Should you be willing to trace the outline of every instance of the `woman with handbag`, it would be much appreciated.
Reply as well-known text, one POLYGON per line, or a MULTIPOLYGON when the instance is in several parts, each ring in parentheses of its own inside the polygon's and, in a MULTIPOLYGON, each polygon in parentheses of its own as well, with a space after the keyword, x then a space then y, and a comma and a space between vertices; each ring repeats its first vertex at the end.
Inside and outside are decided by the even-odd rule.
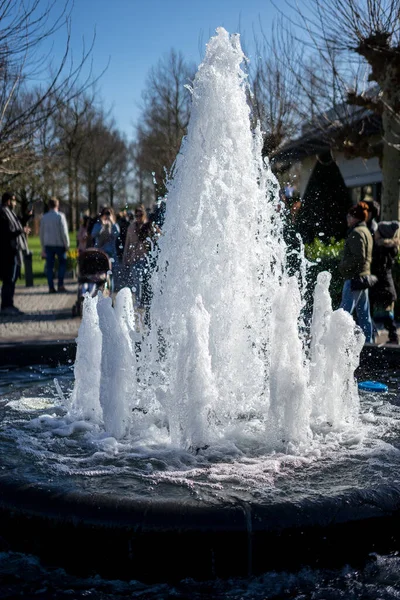
POLYGON ((358 324, 362 329, 368 343, 374 343, 373 325, 370 313, 370 309, 368 288, 372 286, 377 279, 371 275, 371 267, 373 244, 373 238, 367 226, 368 212, 368 205, 362 201, 349 209, 347 216, 348 231, 345 243, 343 256, 338 268, 345 279, 342 294, 341 308, 352 314, 356 311, 358 324))

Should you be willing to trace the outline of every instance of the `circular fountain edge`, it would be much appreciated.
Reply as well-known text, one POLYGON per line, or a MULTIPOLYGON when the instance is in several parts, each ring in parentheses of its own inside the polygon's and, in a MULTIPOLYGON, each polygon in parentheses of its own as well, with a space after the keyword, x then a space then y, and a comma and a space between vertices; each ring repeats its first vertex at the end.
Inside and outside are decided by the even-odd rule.
MULTIPOLYGON (((1 367, 19 366, 19 367, 37 364, 45 364, 49 366, 55 366, 74 363, 76 355, 76 340, 60 340, 36 341, 24 343, 19 342, 15 343, 0 343, 0 363, 1 367)), ((365 344, 360 355, 360 368, 375 369, 381 371, 385 368, 398 367, 400 354, 400 345, 389 344, 385 345, 365 344)))
POLYGON ((0 365, 3 367, 22 367, 34 365, 41 365, 55 366, 74 363, 76 353, 76 340, 58 340, 19 342, 9 342, 0 344, 0 365))
POLYGON ((358 565, 364 562, 372 552, 385 553, 399 549, 400 531, 400 487, 386 485, 374 490, 353 490, 338 496, 299 500, 295 502, 219 502, 212 505, 203 504, 197 500, 162 499, 158 497, 122 499, 116 495, 90 494, 54 486, 40 486, 31 482, 17 481, 12 476, 4 475, 0 480, 0 521, 1 549, 25 552, 40 556, 47 563, 84 576, 99 574, 107 578, 134 579, 150 582, 171 581, 187 578, 202 580, 218 577, 245 576, 273 570, 293 571, 303 567, 338 567, 347 564, 358 565))

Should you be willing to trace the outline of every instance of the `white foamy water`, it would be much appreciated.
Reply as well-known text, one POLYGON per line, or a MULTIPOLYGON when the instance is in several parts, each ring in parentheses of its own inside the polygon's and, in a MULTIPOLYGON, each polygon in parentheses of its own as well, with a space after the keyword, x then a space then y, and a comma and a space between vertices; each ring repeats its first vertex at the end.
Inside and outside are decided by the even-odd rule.
POLYGON ((114 309, 109 298, 87 298, 79 336, 70 417, 90 420, 113 438, 165 444, 186 450, 206 447, 238 447, 252 451, 292 451, 313 446, 317 438, 353 427, 358 421, 359 401, 354 375, 363 341, 348 313, 332 310, 328 289, 330 274, 320 274, 315 292, 311 347, 309 353, 299 329, 303 304, 304 265, 296 279, 286 273, 286 250, 278 194, 278 184, 267 163, 261 159, 262 132, 251 130, 246 76, 241 67, 244 60, 238 35, 230 36, 222 27, 208 43, 206 54, 193 83, 193 102, 189 128, 176 162, 173 180, 169 184, 166 218, 159 244, 158 267, 152 278, 151 328, 138 334, 129 290, 120 291, 114 309))

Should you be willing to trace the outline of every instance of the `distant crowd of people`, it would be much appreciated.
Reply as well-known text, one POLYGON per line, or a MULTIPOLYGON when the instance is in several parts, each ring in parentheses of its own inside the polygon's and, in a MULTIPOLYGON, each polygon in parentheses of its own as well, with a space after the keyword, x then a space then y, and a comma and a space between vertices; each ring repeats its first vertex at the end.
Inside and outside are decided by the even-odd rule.
MULTIPOLYGON (((134 292, 136 308, 148 307, 150 300, 150 292, 149 279, 154 263, 150 252, 161 234, 160 226, 165 209, 164 205, 154 213, 149 215, 143 205, 138 205, 134 212, 123 210, 116 215, 112 207, 103 207, 97 217, 83 216, 77 236, 78 253, 80 260, 84 259, 86 250, 97 249, 107 257, 115 291, 125 286, 131 287, 134 292)), ((6 192, 2 195, 0 210, 0 278, 2 282, 1 295, 1 315, 19 315, 23 313, 14 305, 15 284, 20 276, 24 258, 29 253, 27 237, 31 230, 28 223, 34 212, 30 209, 22 216, 18 216, 16 210, 16 196, 11 192, 6 192)), ((47 280, 49 294, 68 292, 64 284, 67 265, 67 254, 70 247, 70 238, 65 214, 59 210, 59 200, 52 197, 48 203, 48 211, 41 216, 39 233, 47 280), (57 264, 56 287, 54 272, 57 264)))
POLYGON ((116 291, 128 285, 134 292, 135 306, 140 309, 148 307, 150 300, 150 290, 149 281, 153 265, 151 252, 161 233, 160 227, 147 212, 145 207, 141 204, 135 208, 134 212, 123 210, 116 215, 112 207, 106 206, 102 208, 98 217, 94 218, 84 216, 77 235, 78 250, 82 260, 87 249, 95 248, 107 254, 109 259, 113 277, 113 287, 116 291))
MULTIPOLYGON (((341 308, 355 315, 367 341, 373 343, 378 327, 387 328, 390 343, 399 343, 394 314, 394 306, 397 296, 392 270, 400 245, 400 230, 398 221, 379 221, 379 204, 371 200, 361 202, 351 207, 347 214, 348 231, 339 270, 345 279, 342 292, 341 308)), ((148 308, 151 297, 149 282, 155 259, 153 251, 161 234, 159 214, 149 215, 143 205, 138 205, 133 212, 124 210, 116 215, 112 207, 104 206, 96 218, 84 216, 77 234, 77 242, 80 264, 84 260, 88 250, 97 249, 107 257, 115 291, 128 285, 134 293, 135 304, 138 309, 148 308)), ((1 313, 15 315, 21 312, 14 304, 15 283, 20 274, 24 255, 28 252, 27 235, 31 232, 28 223, 33 211, 29 209, 22 217, 16 216, 16 196, 10 192, 5 192, 2 197, 0 211, 0 277, 2 281, 1 300, 1 313)), ((46 272, 50 294, 66 292, 64 283, 70 239, 65 215, 59 209, 59 201, 53 197, 48 204, 48 210, 40 219, 40 238, 42 250, 42 257, 46 259, 46 272), (56 259, 58 263, 57 274, 57 289, 54 283, 54 270, 56 259)))

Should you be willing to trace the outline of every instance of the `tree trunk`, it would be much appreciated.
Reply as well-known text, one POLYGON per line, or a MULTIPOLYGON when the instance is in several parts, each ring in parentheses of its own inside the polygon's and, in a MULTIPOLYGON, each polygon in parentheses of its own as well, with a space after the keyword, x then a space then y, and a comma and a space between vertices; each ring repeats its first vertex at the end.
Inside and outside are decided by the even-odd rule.
POLYGON ((68 192, 69 208, 70 208, 68 217, 70 231, 74 230, 74 212, 75 208, 74 203, 74 192, 73 181, 72 162, 71 155, 68 158, 68 172, 67 176, 68 180, 68 192))
POLYGON ((93 200, 95 208, 95 212, 97 213, 99 212, 98 201, 98 189, 97 182, 96 182, 93 187, 93 200))
POLYGON ((114 205, 114 187, 112 183, 110 183, 109 186, 109 193, 110 205, 113 209, 114 205))
POLYGON ((384 134, 384 141, 382 161, 382 166, 383 186, 381 204, 381 220, 400 220, 400 151, 394 145, 399 144, 400 136, 400 124, 397 117, 392 115, 388 109, 384 109, 382 116, 382 122, 384 134))
POLYGON ((97 214, 97 204, 95 196, 95 192, 94 187, 92 183, 89 183, 88 190, 88 201, 89 213, 92 217, 93 216, 97 214))
POLYGON ((75 213, 75 219, 76 217, 75 226, 77 232, 80 226, 80 205, 79 184, 79 180, 77 164, 75 162, 74 169, 74 173, 73 177, 74 181, 74 188, 75 208, 76 206, 75 213))
POLYGON ((374 52, 371 56, 365 55, 372 68, 373 80, 379 84, 381 93, 383 140, 382 167, 382 175, 383 179, 381 205, 381 220, 399 220, 400 216, 400 188, 399 184, 400 176, 400 152, 398 148, 400 137, 400 124, 398 116, 400 108, 400 91, 398 83, 400 74, 400 67, 396 52, 390 53, 386 47, 382 49, 387 51, 374 52))
POLYGON ((141 169, 139 172, 139 203, 142 204, 143 204, 144 189, 144 183, 143 172, 141 169))
POLYGON ((97 184, 94 180, 89 183, 88 190, 88 196, 89 212, 91 216, 97 215, 98 211, 98 191, 97 184))

